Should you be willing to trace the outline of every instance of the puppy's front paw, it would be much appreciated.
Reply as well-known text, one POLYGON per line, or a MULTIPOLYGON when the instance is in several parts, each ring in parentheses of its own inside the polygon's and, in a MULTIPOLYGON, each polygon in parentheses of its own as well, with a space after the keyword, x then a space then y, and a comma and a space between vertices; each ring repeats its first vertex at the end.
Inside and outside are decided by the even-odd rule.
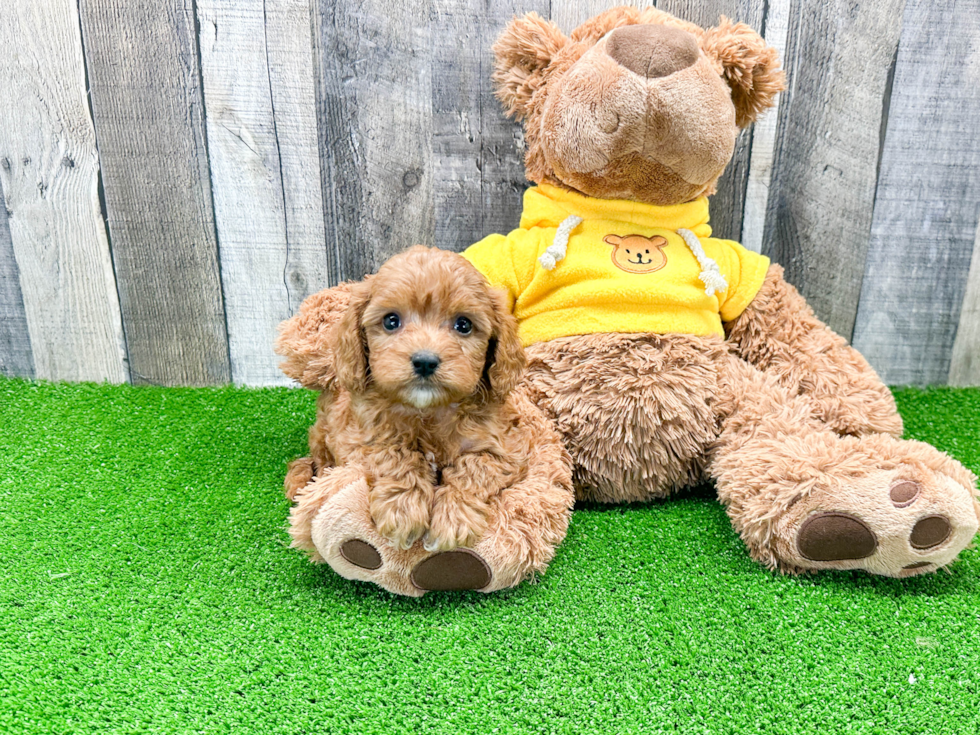
POLYGON ((383 500, 373 500, 370 505, 370 513, 379 534, 387 539, 396 547, 405 550, 410 549, 429 527, 430 505, 425 495, 416 491, 407 491, 390 496, 383 500))
POLYGON ((289 463, 286 477, 284 483, 286 498, 291 501, 297 501, 301 490, 313 480, 316 474, 316 467, 312 458, 308 457, 304 457, 293 460, 289 463))
POLYGON ((428 530, 423 541, 424 548, 431 552, 447 551, 461 547, 465 548, 475 546, 487 528, 486 507, 484 503, 462 501, 447 494, 436 497, 428 530))

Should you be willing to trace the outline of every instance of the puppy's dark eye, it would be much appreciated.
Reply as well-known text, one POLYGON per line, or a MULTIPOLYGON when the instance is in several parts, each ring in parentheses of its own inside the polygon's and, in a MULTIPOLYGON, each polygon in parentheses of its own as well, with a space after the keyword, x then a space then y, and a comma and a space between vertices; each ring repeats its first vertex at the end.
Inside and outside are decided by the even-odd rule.
POLYGON ((382 324, 385 330, 390 332, 398 329, 401 325, 401 323, 399 315, 395 313, 389 313, 383 317, 382 324))
POLYGON ((467 335, 472 332, 473 326, 471 320, 463 316, 461 316, 456 319, 454 326, 455 331, 463 335, 467 335))
POLYGON ((628 248, 626 251, 627 254, 631 254, 631 252, 628 248))

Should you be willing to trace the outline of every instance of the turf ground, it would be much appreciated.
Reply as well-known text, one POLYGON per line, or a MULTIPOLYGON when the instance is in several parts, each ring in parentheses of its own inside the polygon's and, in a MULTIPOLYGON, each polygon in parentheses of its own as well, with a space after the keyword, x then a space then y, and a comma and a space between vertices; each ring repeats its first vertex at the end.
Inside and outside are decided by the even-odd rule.
MULTIPOLYGON (((303 452, 314 409, 312 394, 300 390, 169 389, 49 384, 0 379, 0 733, 619 733, 980 733, 980 550, 969 550, 951 572, 900 581, 847 573, 798 578, 778 577, 752 563, 708 489, 660 504, 577 509, 566 541, 542 581, 498 594, 433 593, 420 600, 396 598, 368 584, 345 581, 287 547, 287 505, 280 488, 287 460, 303 452)), ((898 391, 909 435, 932 442, 980 472, 980 390, 898 391)))

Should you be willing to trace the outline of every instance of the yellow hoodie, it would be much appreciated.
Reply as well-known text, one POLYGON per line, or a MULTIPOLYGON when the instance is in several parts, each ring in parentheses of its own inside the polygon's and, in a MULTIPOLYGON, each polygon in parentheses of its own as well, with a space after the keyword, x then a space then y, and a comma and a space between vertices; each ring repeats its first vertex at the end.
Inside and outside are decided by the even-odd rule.
POLYGON ((526 190, 520 228, 507 235, 491 234, 462 253, 494 286, 507 291, 524 346, 565 336, 610 332, 714 334, 723 335, 722 321, 735 319, 755 297, 765 277, 770 260, 732 241, 711 238, 706 197, 682 205, 658 206, 623 200, 601 200, 544 184, 526 190), (562 242, 568 230, 567 251, 562 258, 562 242))

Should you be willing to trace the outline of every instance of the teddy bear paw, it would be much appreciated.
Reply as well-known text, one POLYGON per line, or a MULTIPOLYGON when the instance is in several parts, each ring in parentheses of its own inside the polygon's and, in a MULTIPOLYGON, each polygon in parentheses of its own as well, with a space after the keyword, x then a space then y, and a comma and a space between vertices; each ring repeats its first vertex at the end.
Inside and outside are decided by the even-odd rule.
POLYGON ((903 472, 906 468, 877 472, 852 482, 839 493, 814 491, 795 502, 781 522, 779 535, 784 539, 782 559, 790 565, 804 569, 861 569, 884 576, 907 577, 932 572, 952 562, 971 541, 979 528, 973 485, 940 472, 931 472, 920 466, 917 472, 903 472))
MULTIPOLYGON (((492 577, 491 571, 485 560, 477 553, 469 549, 458 549, 451 551, 438 553, 424 559, 415 565, 410 574, 412 586, 422 591, 474 590, 484 588, 490 584, 492 577)), ((339 546, 339 554, 348 563, 367 572, 380 571, 384 564, 384 559, 378 549, 370 543, 353 537, 339 546)))
MULTIPOLYGON (((459 549, 433 554, 425 550, 421 541, 417 541, 408 549, 399 548, 380 535, 371 518, 368 506, 366 482, 362 480, 348 485, 331 497, 319 510, 312 523, 311 536, 319 557, 345 578, 372 582, 396 594, 418 597, 429 591, 446 590, 485 589, 498 581, 485 559, 494 557, 468 549, 459 549)), ((507 582, 506 574, 500 581, 507 582)))
MULTIPOLYGON (((363 478, 346 484, 326 499, 317 509, 310 523, 309 542, 315 550, 314 560, 326 563, 344 578, 372 582, 395 594, 419 597, 429 591, 446 590, 478 590, 486 593, 515 586, 535 573, 542 573, 551 559, 554 548, 564 535, 572 500, 571 492, 563 486, 554 492, 554 499, 548 527, 529 530, 522 515, 527 502, 524 496, 503 494, 494 501, 496 505, 483 534, 473 548, 457 548, 433 553, 425 549, 423 541, 418 539, 409 549, 400 549, 381 535, 373 522, 369 508, 367 482, 363 478)), ((545 504, 531 507, 550 508, 545 504)))

